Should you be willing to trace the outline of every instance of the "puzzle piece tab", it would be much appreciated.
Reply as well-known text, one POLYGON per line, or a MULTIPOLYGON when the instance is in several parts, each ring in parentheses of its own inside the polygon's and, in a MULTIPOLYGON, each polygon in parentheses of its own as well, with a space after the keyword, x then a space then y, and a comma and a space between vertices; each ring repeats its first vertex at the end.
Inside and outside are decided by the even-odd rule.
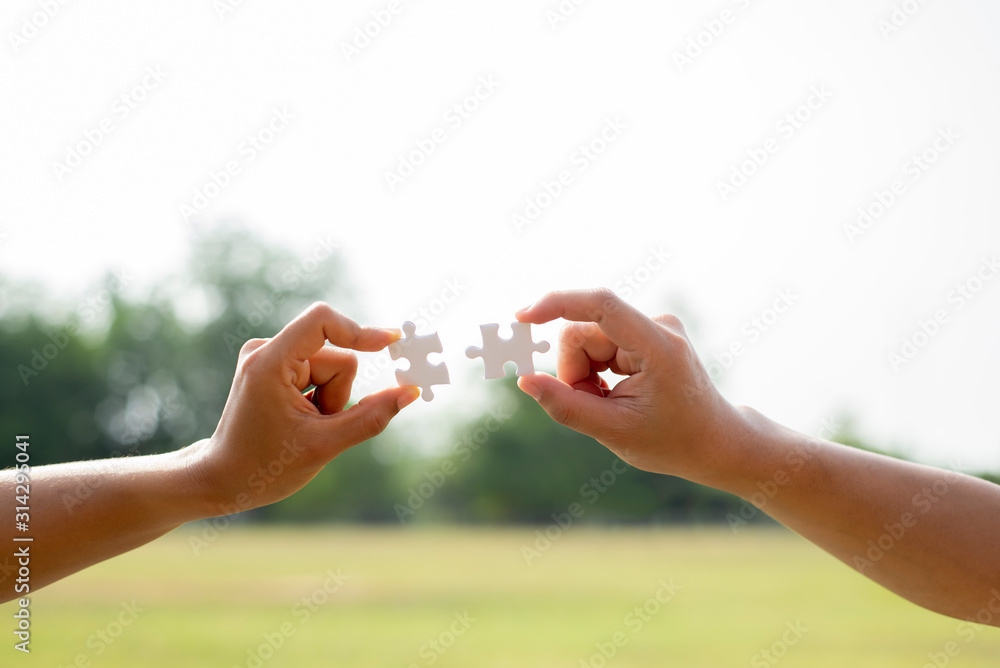
POLYGON ((550 347, 548 342, 534 342, 531 337, 531 327, 529 323, 511 323, 512 335, 510 339, 499 338, 499 324, 486 324, 480 325, 483 341, 483 348, 469 347, 466 351, 466 356, 471 359, 481 357, 485 363, 485 379, 496 379, 506 377, 504 362, 513 361, 517 366, 516 376, 521 376, 534 374, 534 369, 532 356, 534 352, 545 353, 550 347))
POLYGON ((425 401, 431 401, 434 396, 431 385, 450 384, 449 372, 445 363, 432 364, 426 359, 429 354, 443 352, 439 334, 416 336, 416 326, 411 322, 406 322, 401 326, 405 337, 390 345, 388 349, 392 361, 405 358, 411 363, 407 370, 398 369, 394 372, 399 385, 413 385, 421 388, 421 395, 425 401))

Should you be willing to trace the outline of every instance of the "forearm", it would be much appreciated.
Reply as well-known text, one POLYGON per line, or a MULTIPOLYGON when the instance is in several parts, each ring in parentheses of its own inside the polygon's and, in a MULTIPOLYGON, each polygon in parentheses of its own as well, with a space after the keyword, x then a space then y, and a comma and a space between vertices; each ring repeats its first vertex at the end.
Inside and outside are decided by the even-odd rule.
MULTIPOLYGON (((742 411, 746 424, 745 442, 736 472, 718 486, 736 494, 870 578, 915 603, 938 612, 963 619, 973 618, 1000 590, 1000 487, 967 475, 906 462, 798 434, 746 409, 742 411)), ((1000 626, 1000 618, 994 616, 994 624, 1000 626)))
POLYGON ((571 322, 561 334, 557 378, 542 374, 521 377, 518 385, 538 402, 555 421, 593 437, 637 468, 681 477, 738 495, 864 574, 915 603, 945 614, 969 620, 988 606, 989 622, 1000 627, 1000 616, 993 613, 1000 600, 1000 487, 965 475, 908 463, 812 438, 785 429, 750 410, 733 408, 718 392, 677 317, 666 313, 649 319, 607 289, 549 293, 533 305, 517 312, 518 321, 539 324, 562 318, 571 322), (606 369, 625 377, 612 388, 597 375, 606 369))
MULTIPOLYGON (((160 455, 53 465, 33 469, 30 484, 30 512, 29 531, 18 535, 32 537, 31 550, 31 590, 37 589, 91 565, 138 547, 189 521, 206 517, 212 512, 193 490, 186 468, 192 450, 183 450, 160 455)), ((0 471, 0 498, 5 507, 13 509, 15 496, 14 471, 0 471)), ((14 545, 15 524, 11 515, 0 530, 0 539, 7 545, 14 545)), ((24 595, 15 593, 12 573, 2 583, 2 602, 24 595)))

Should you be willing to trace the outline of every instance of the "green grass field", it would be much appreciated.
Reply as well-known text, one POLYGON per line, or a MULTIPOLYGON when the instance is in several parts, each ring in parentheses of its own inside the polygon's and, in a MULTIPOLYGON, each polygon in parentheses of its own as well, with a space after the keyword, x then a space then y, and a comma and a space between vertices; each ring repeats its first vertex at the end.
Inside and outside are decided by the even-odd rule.
POLYGON ((2 665, 162 667, 194 666, 231 667, 471 666, 568 667, 748 666, 921 668, 953 641, 960 653, 947 663, 952 668, 1000 665, 1000 629, 958 632, 959 622, 918 609, 865 580, 802 540, 782 530, 647 530, 571 529, 528 566, 520 548, 534 540, 534 529, 429 529, 403 530, 332 527, 301 529, 229 529, 196 556, 189 542, 190 527, 36 593, 32 602, 33 650, 29 658, 5 647, 2 665), (609 661, 599 654, 598 645, 615 652, 609 661), (327 573, 348 577, 338 585, 327 573), (671 595, 660 582, 679 587, 671 595))

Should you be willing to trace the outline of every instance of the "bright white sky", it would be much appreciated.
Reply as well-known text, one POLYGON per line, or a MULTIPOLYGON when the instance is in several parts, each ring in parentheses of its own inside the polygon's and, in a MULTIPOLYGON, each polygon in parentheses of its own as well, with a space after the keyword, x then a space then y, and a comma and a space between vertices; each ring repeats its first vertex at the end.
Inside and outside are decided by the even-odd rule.
MULTIPOLYGON (((720 380, 726 394, 798 429, 815 433, 823 419, 853 413, 862 435, 930 463, 999 468, 1000 279, 985 282, 970 302, 951 294, 1000 249, 1000 125, 1000 9, 986 0, 924 4, 886 37, 878 25, 894 13, 890 0, 613 2, 590 0, 553 28, 546 16, 559 2, 407 2, 349 63, 343 48, 389 1, 332 3, 244 1, 221 17, 213 0, 67 3, 36 32, 30 25, 43 2, 6 0, 0 13, 0 271, 45 280, 71 296, 109 267, 126 267, 145 285, 178 264, 192 227, 235 217, 306 257, 320 238, 334 237, 347 260, 352 289, 366 306, 357 318, 396 326, 458 279, 465 290, 430 326, 441 333, 454 383, 433 404, 412 408, 405 424, 413 430, 449 405, 475 410, 481 363, 464 358, 464 347, 479 343, 478 323, 511 321, 513 311, 550 289, 619 284, 626 275, 641 278, 652 247, 672 254, 628 299, 648 313, 674 310, 687 321, 696 346, 707 361, 736 342, 745 347, 720 380), (894 371, 887 356, 939 309, 947 320, 912 360, 894 371), (511 218, 565 169, 571 184, 521 233, 511 218), (898 178, 901 194, 852 245, 843 229, 898 178), (393 191, 384 176, 438 129, 443 143, 393 191), (232 160, 241 171, 190 221, 179 210, 232 160), (106 119, 112 131, 61 180, 54 166, 106 119), (742 329, 788 289, 795 304, 755 340, 742 329), (752 151, 768 159, 724 201, 718 188, 752 151), (241 142, 267 128, 276 108, 294 115, 256 155, 241 142), (948 129, 955 136, 925 171, 910 163, 948 129), (607 128, 614 141, 591 162, 577 151, 607 128), (478 90, 482 99, 460 124, 448 110, 478 90), (681 68, 674 56, 700 35, 704 51, 681 68), (143 83, 148 67, 164 73, 136 92, 131 110, 118 99, 143 83), (706 31, 725 9, 728 13, 717 37, 706 31), (798 128, 779 121, 799 111, 798 128), (480 78, 498 82, 493 91, 479 86, 480 78)), ((554 342, 557 328, 543 328, 535 334, 554 342)), ((543 368, 554 365, 553 352, 535 358, 543 368)))

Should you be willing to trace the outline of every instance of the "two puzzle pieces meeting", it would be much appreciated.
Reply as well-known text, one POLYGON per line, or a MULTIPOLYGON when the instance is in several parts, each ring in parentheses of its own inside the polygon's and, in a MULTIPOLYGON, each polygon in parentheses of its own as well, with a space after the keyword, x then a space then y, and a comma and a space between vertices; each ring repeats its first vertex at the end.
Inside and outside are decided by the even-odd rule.
MULTIPOLYGON (((531 324, 516 322, 511 324, 512 335, 510 339, 504 339, 499 336, 499 324, 484 324, 480 326, 484 346, 467 348, 466 355, 469 359, 483 358, 486 379, 497 379, 507 376, 503 365, 510 360, 517 365, 516 375, 521 376, 534 374, 533 353, 546 353, 550 347, 548 342, 535 342, 531 339, 531 324)), ((444 352, 439 334, 417 335, 415 323, 407 322, 402 325, 403 338, 389 346, 389 353, 392 360, 406 358, 409 362, 409 368, 396 370, 395 375, 400 385, 418 386, 425 401, 431 401, 434 396, 432 386, 451 383, 446 363, 431 364, 428 360, 428 354, 444 352)))

